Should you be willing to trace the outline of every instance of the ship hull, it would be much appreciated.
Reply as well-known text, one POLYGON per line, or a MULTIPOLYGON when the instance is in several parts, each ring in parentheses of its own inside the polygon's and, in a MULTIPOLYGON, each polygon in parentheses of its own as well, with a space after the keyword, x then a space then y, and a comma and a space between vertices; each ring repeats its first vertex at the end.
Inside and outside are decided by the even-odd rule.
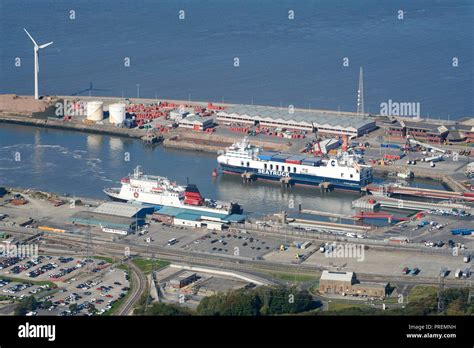
POLYGON ((120 192, 115 192, 109 189, 103 191, 111 200, 121 202, 137 201, 146 205, 151 205, 159 207, 163 207, 166 206, 198 211, 204 213, 215 213, 224 215, 231 214, 242 214, 243 212, 242 208, 237 204, 234 205, 231 210, 223 210, 212 208, 200 206, 187 205, 183 204, 175 204, 171 203, 167 204, 162 202, 157 202, 155 196, 145 193, 140 193, 138 197, 126 197, 120 192))
MULTIPOLYGON (((361 183, 351 181, 311 175, 297 174, 290 173, 288 178, 291 179, 290 184, 293 185, 318 187, 325 182, 331 184, 334 189, 340 190, 360 192, 361 190, 366 184, 362 185, 361 183)), ((267 181, 280 182, 283 176, 262 173, 262 171, 258 169, 249 167, 240 167, 223 164, 220 164, 222 171, 229 174, 237 174, 250 173, 258 180, 263 180, 267 181)))

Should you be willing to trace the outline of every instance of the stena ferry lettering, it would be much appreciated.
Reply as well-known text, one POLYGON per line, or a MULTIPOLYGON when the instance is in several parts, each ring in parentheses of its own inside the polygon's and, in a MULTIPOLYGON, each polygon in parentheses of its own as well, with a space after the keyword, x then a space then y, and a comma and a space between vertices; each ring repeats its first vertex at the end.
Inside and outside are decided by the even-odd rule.
POLYGON ((259 169, 258 172, 259 174, 270 175, 284 177, 289 177, 290 175, 290 173, 288 172, 279 171, 269 170, 259 169))

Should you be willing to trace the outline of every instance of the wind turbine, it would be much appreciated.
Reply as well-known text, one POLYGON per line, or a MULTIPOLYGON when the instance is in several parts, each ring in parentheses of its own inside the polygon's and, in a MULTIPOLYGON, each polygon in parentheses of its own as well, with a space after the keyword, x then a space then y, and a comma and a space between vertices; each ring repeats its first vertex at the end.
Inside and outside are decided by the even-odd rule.
POLYGON ((33 43, 34 45, 34 68, 35 88, 35 99, 37 100, 39 99, 38 92, 38 83, 39 63, 39 50, 45 48, 50 45, 54 42, 50 42, 42 45, 38 45, 36 42, 26 29, 24 27, 24 30, 27 34, 33 43))

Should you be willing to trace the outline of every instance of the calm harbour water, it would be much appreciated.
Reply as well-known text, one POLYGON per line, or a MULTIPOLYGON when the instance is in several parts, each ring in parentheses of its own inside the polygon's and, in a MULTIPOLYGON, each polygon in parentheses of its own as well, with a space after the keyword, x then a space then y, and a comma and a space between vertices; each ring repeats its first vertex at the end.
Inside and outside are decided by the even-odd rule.
MULTIPOLYGON (((40 44, 54 40, 53 45, 40 53, 40 93, 45 94, 73 94, 88 88, 93 83, 92 95, 136 97, 138 83, 141 97, 152 97, 219 101, 334 109, 354 111, 359 67, 364 66, 366 111, 378 112, 381 103, 389 100, 420 103, 422 116, 456 119, 473 114, 473 40, 474 5, 472 1, 429 0, 411 1, 289 1, 211 0, 115 1, 83 0, 1 0, 0 8, 0 93, 32 94, 33 58, 31 43, 22 29, 26 27, 40 44), (399 9, 404 10, 404 20, 396 19, 399 9), (295 19, 288 20, 288 10, 294 10, 295 19), (179 20, 179 10, 185 10, 185 20, 179 20), (460 61, 456 68, 451 65, 454 56, 460 61), (343 57, 349 58, 349 67, 343 67, 343 57), (130 58, 130 67, 124 67, 124 58, 130 58), (241 61, 238 68, 233 66, 236 56, 241 61), (15 66, 15 58, 21 58, 21 66, 15 66), (75 12, 75 20, 70 19, 70 10, 75 12)), ((0 124, 0 185, 30 187, 62 193, 103 198, 102 188, 117 185, 118 180, 140 164, 146 172, 166 176, 183 184, 188 180, 197 184, 204 195, 218 199, 240 201, 247 211, 266 213, 288 208, 291 203, 302 203, 304 208, 347 214, 351 212, 351 201, 357 196, 334 192, 320 199, 320 191, 296 188, 281 190, 279 186, 259 183, 244 187, 238 177, 221 176, 213 181, 210 173, 216 166, 216 156, 158 147, 151 151, 132 139, 0 124), (124 152, 131 153, 131 161, 124 161, 124 152), (22 161, 14 161, 17 151, 22 161)))
POLYGON ((297 1, 283 0, 201 0, 60 0, 1 0, 0 5, 0 93, 33 94, 33 55, 31 42, 23 31, 25 26, 39 43, 54 41, 53 45, 40 52, 40 93, 67 95, 85 90, 93 83, 92 95, 136 97, 138 83, 141 97, 186 99, 268 105, 292 104, 298 107, 355 111, 359 67, 364 66, 366 111, 378 112, 383 101, 420 102, 421 114, 433 118, 457 118, 473 115, 473 43, 474 2, 467 0, 398 0, 360 0, 356 1, 308 0, 297 1), (404 11, 404 20, 397 19, 399 9, 404 11), (288 10, 294 10, 294 20, 288 19, 288 10), (343 57, 349 58, 349 67, 343 67, 343 57), (452 67, 452 57, 458 58, 458 67, 452 67), (236 56, 240 61, 240 68, 233 67, 236 56), (130 67, 124 67, 124 58, 130 58, 130 67), (179 10, 184 10, 185 19, 179 20, 179 10), (21 58, 21 67, 15 66, 15 58, 21 58), (75 20, 70 19, 70 11, 74 11, 75 20))

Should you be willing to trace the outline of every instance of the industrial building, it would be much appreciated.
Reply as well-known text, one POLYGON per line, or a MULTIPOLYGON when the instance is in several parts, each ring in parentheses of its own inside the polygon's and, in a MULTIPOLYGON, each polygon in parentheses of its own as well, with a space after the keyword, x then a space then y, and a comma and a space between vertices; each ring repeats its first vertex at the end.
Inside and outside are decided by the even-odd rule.
POLYGON ((174 288, 179 289, 188 285, 194 282, 199 279, 197 275, 193 272, 185 271, 177 276, 177 277, 171 279, 169 283, 170 287, 174 288))
POLYGON ((173 207, 166 207, 161 208, 153 213, 152 219, 169 225, 183 226, 196 228, 205 227, 212 230, 222 230, 226 224, 234 222, 238 223, 245 220, 245 216, 238 214, 231 214, 229 215, 217 213, 200 211, 189 209, 173 207))
POLYGON ((76 213, 70 218, 70 222, 74 224, 86 226, 98 226, 104 229, 102 231, 117 233, 120 231, 123 233, 128 233, 135 230, 144 223, 144 219, 147 214, 152 214, 154 210, 154 207, 145 206, 116 202, 107 202, 102 204, 93 211, 85 211, 76 213))
POLYGON ((425 140, 429 142, 438 143, 443 143, 448 133, 448 129, 442 125, 420 122, 416 122, 406 121, 404 122, 406 129, 406 134, 412 136, 416 139, 421 140, 425 140))
POLYGON ((200 216, 193 214, 183 212, 176 215, 173 220, 173 224, 179 226, 183 226, 197 228, 201 227, 202 225, 200 216))
POLYGON ((189 128, 198 131, 203 131, 214 126, 214 119, 211 117, 200 117, 195 115, 191 115, 186 117, 182 119, 178 119, 178 126, 184 128, 189 128))
POLYGON ((329 113, 308 111, 295 111, 291 113, 286 109, 263 106, 238 105, 229 107, 224 110, 217 113, 217 119, 218 123, 228 124, 233 123, 245 123, 253 125, 260 125, 268 127, 289 128, 287 129, 304 130, 310 132, 316 132, 321 135, 336 135, 338 136, 347 135, 351 137, 357 137, 368 133, 376 128, 375 120, 366 117, 348 116, 344 116, 333 113, 329 113))
POLYGON ((449 127, 448 141, 453 142, 467 142, 471 143, 474 142, 474 126, 465 124, 458 124, 450 126, 449 127))
POLYGON ((423 122, 411 121, 398 121, 394 120, 391 122, 387 122, 385 126, 387 130, 387 134, 393 137, 404 138, 408 135, 413 137, 418 140, 441 144, 445 141, 449 133, 449 129, 442 125, 423 122))
POLYGON ((398 121, 394 120, 391 122, 387 122, 385 126, 387 129, 387 134, 391 136, 391 137, 400 138, 405 138, 406 134, 406 130, 405 125, 402 121, 398 121))
POLYGON ((320 279, 319 292, 323 294, 336 295, 365 295, 371 297, 383 297, 387 294, 388 284, 386 283, 359 282, 356 278, 355 272, 337 272, 324 270, 320 279))

